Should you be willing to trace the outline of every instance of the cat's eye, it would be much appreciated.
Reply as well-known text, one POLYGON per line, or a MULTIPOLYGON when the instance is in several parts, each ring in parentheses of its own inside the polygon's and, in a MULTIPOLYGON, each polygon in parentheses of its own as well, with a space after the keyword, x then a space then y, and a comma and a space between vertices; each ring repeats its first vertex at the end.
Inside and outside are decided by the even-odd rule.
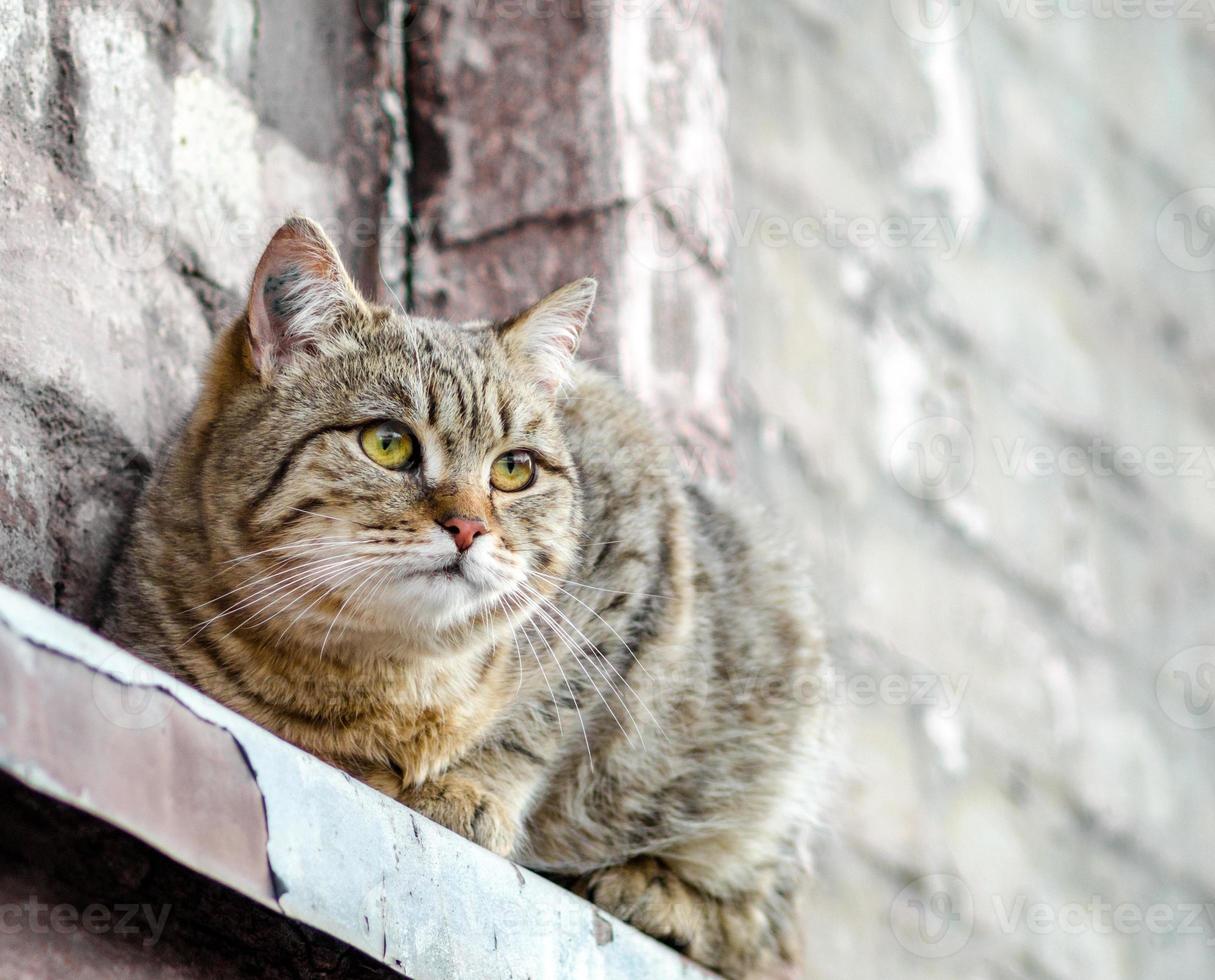
POLYGON ((529 488, 535 480, 536 472, 535 460, 531 453, 523 450, 512 450, 499 456, 491 466, 490 481, 493 487, 504 492, 517 492, 529 488))
POLYGON ((369 424, 360 431, 359 438, 362 449, 369 458, 380 466, 392 470, 401 470, 414 464, 418 457, 418 449, 416 439, 407 429, 397 423, 385 421, 369 424))

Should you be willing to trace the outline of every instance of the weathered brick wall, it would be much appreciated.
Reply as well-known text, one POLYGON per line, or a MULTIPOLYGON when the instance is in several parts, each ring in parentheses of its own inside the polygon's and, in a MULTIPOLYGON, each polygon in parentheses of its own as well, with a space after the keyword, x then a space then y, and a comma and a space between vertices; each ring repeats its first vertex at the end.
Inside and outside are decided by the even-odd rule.
POLYGON ((417 309, 456 318, 508 315, 565 282, 591 273, 602 282, 593 325, 584 342, 583 356, 619 372, 640 396, 674 420, 692 443, 726 427, 721 397, 726 374, 725 347, 729 301, 725 271, 725 222, 729 185, 721 56, 724 4, 717 0, 665 3, 488 0, 432 5, 408 33, 409 141, 415 164, 410 184, 414 220, 410 296, 417 309), (688 194, 703 204, 698 210, 679 207, 688 194))
POLYGON ((247 275, 271 227, 294 208, 324 219, 365 287, 450 316, 505 314, 563 281, 592 272, 605 286, 587 349, 671 420, 699 463, 734 469, 811 554, 845 683, 833 695, 848 709, 852 759, 807 926, 814 977, 1204 977, 1213 973, 1215 917, 1191 913, 1215 891, 1210 657, 1212 638, 1212 341, 1215 199, 1212 165, 1215 35, 1195 8, 1146 3, 829 3, 812 0, 431 3, 407 21, 404 0, 339 5, 283 0, 0 0, 0 579, 85 618, 148 459, 192 394, 213 330, 239 306, 247 275))
POLYGON ((271 230, 295 208, 328 220, 354 269, 374 286, 375 246, 384 196, 382 159, 390 139, 375 89, 377 36, 354 8, 338 14, 330 4, 289 0, 202 0, 183 5, 165 0, 3 0, 0 4, 0 487, 0 579, 78 616, 88 617, 130 501, 152 453, 192 398, 213 330, 240 308, 249 274, 271 230))
POLYGON ((1211 653, 1183 655, 1156 681, 1169 659, 1215 636, 1212 601, 1215 404, 1211 383, 1215 192, 1173 199, 1215 181, 1210 93, 1215 61, 1214 14, 1179 5, 990 3, 831 3, 814 0, 736 0, 727 25, 737 322, 734 346, 748 425, 746 476, 784 506, 790 528, 813 552, 837 650, 851 677, 852 777, 812 918, 816 977, 1203 977, 1215 974, 1215 917, 1193 906, 1215 896, 1215 797, 1211 653))

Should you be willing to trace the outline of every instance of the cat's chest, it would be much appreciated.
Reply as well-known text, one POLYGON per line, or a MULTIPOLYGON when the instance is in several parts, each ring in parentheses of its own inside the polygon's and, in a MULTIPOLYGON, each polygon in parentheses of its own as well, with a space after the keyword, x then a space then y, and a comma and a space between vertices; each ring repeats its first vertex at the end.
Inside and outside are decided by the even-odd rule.
POLYGON ((441 774, 484 739, 498 717, 500 706, 495 704, 492 689, 446 699, 443 703, 420 706, 404 698, 382 712, 374 721, 375 731, 367 733, 373 737, 377 756, 388 760, 390 768, 405 786, 417 786, 441 774))

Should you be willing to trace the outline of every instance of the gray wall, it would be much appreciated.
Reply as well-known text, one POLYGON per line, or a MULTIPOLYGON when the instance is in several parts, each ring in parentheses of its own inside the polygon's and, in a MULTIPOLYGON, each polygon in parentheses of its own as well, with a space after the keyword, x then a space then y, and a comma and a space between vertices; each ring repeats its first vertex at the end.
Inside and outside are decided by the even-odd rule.
POLYGON ((253 265, 273 228, 295 208, 329 220, 356 272, 371 267, 382 201, 382 125, 373 87, 375 35, 353 11, 336 16, 329 5, 270 0, 202 0, 184 7, 156 0, 1 0, 0 10, 0 416, 0 578, 73 615, 88 618, 128 505, 154 451, 193 396, 213 332, 239 309, 253 265))
POLYGON ((812 920, 816 977, 1196 977, 1215 975, 1215 917, 1192 907, 1215 896, 1215 711, 1204 710, 1215 687, 1212 652, 1183 652, 1215 641, 1211 588, 1215 554, 1215 393, 1211 381, 1215 279, 1215 191, 1173 199, 1214 182, 1215 11, 1124 19, 1095 15, 1136 5, 1014 3, 927 5, 947 18, 935 31, 918 20, 916 3, 737 0, 727 28, 739 376, 748 420, 746 476, 784 506, 790 530, 814 553, 836 647, 851 676, 852 765, 838 837, 827 852, 812 920), (933 684, 924 699, 898 686, 902 676, 933 684), (898 218, 927 231, 921 247, 908 240, 898 218), (1120 924, 1094 901, 1125 909, 1120 924), (1195 701, 1183 700, 1186 677, 1197 684, 1195 701), (1186 248, 1184 221, 1201 221, 1186 248))

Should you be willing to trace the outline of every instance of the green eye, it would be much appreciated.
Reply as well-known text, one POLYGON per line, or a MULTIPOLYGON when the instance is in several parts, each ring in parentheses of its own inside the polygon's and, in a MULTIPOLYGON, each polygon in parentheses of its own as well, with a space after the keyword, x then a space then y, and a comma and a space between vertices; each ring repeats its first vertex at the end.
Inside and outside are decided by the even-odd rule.
POLYGON ((514 450, 503 454, 494 461, 490 473, 490 481, 493 487, 504 492, 517 492, 528 488, 534 481, 536 473, 535 461, 531 453, 523 450, 514 450))
POLYGON ((416 440, 408 430, 396 423, 390 422, 377 422, 364 427, 360 433, 360 443, 366 455, 378 465, 391 470, 405 469, 416 461, 418 453, 416 440))

